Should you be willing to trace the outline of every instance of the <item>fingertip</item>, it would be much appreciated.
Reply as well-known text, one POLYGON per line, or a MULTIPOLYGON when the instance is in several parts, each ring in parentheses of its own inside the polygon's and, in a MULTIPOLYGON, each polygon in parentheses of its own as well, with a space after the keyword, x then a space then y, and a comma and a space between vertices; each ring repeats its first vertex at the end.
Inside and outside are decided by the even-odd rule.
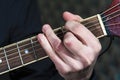
POLYGON ((70 20, 81 21, 82 18, 78 15, 73 14, 67 11, 66 10, 63 14, 63 18, 67 21, 70 20))
POLYGON ((74 15, 71 13, 67 11, 66 10, 63 14, 63 18, 67 21, 68 20, 72 20, 74 15))
POLYGON ((42 32, 46 32, 47 30, 48 28, 49 30, 50 26, 49 24, 44 24, 42 30, 42 32))
POLYGON ((42 40, 41 41, 43 34, 42 35, 41 33, 37 35, 37 38, 40 43, 42 40))

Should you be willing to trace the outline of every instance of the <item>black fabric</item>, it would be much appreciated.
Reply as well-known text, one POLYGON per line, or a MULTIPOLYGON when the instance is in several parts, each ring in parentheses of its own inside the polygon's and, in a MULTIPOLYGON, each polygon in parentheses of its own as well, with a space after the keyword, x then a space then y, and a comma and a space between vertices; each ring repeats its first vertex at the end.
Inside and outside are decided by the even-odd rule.
MULTIPOLYGON (((19 41, 28 37, 30 37, 39 33, 40 31, 41 33, 41 26, 39 12, 37 8, 36 0, 0 0, 0 45, 1 47, 15 42, 19 41)), ((0 75, 0 80, 64 80, 57 72, 54 66, 54 65, 51 60, 47 58, 48 59, 45 59, 24 67, 13 71, 3 75, 0 75)))

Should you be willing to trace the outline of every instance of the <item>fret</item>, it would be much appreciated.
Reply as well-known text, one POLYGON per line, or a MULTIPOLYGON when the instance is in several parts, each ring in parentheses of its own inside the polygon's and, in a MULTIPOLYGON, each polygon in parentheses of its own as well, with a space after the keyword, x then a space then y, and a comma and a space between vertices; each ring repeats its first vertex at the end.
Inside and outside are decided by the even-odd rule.
POLYGON ((12 69, 22 65, 22 64, 19 54, 16 43, 13 44, 9 46, 7 46, 3 49, 6 51, 6 55, 9 63, 10 68, 12 69))
MULTIPOLYGON (((99 14, 94 16, 81 20, 83 21, 79 22, 81 23, 87 28, 98 38, 102 37, 107 35, 107 31, 106 33, 105 27, 103 23, 100 15, 99 14)), ((60 27, 56 29, 54 29, 55 34, 62 40, 64 35, 67 31, 68 30, 64 29, 64 25, 63 27, 60 27)))
POLYGON ((63 27, 60 27, 56 29, 54 29, 54 33, 62 40, 63 40, 64 35, 67 31, 68 30, 64 29, 64 25, 63 27))
POLYGON ((6 60, 5 53, 4 55, 4 51, 1 47, 0 49, 0 74, 8 70, 9 70, 7 61, 6 60))
POLYGON ((21 53, 21 57, 22 57, 24 65, 26 63, 28 63, 32 61, 36 60, 36 54, 35 56, 34 52, 31 42, 30 38, 26 40, 18 43, 20 52, 21 53))
POLYGON ((36 61, 37 60, 37 56, 35 52, 35 50, 33 44, 34 43, 32 39, 32 37, 30 38, 32 46, 32 47, 35 57, 36 61))
POLYGON ((23 61, 20 51, 18 43, 16 43, 18 51, 21 61, 22 64, 24 64, 23 61))
POLYGON ((8 59, 5 48, 3 47, 4 52, 6 60, 8 67, 9 71, 10 69, 10 65, 8 59))
POLYGON ((34 49, 38 59, 45 58, 47 57, 46 53, 42 47, 40 45, 36 37, 35 37, 32 39, 34 43, 33 42, 34 49))
POLYGON ((107 33, 103 24, 102 19, 101 21, 101 16, 99 14, 85 19, 84 20, 80 22, 87 27, 97 38, 99 38, 107 35, 107 33), (93 31, 93 29, 94 29, 94 30, 93 31))
POLYGON ((84 20, 80 22, 87 27, 97 38, 99 38, 107 35, 107 33, 105 29, 105 27, 103 23, 100 15, 99 14, 85 19, 84 20), (86 23, 87 23, 87 24, 86 25, 86 23), (90 28, 89 29, 89 27, 90 27, 90 28), (94 29, 94 30, 93 31, 93 29, 94 29))

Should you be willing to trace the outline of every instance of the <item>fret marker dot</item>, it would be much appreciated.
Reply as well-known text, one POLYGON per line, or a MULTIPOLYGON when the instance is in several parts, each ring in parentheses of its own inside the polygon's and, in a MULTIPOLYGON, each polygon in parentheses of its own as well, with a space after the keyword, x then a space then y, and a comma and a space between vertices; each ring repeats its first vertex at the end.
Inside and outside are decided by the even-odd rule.
POLYGON ((2 63, 2 59, 0 59, 0 63, 2 63))
POLYGON ((29 52, 26 48, 25 50, 25 54, 28 54, 29 52))

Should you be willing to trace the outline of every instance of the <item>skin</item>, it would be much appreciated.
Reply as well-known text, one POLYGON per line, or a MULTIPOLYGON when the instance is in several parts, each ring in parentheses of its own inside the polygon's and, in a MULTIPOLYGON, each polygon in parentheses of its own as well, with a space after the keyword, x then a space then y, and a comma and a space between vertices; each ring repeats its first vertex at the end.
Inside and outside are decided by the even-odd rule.
POLYGON ((63 15, 63 17, 66 22, 64 26, 68 31, 64 36, 63 42, 56 36, 51 27, 49 24, 45 24, 42 29, 43 33, 38 34, 38 36, 37 37, 40 44, 46 52, 47 54, 54 63, 56 68, 60 74, 61 76, 65 78, 65 80, 85 80, 89 79, 89 78, 91 74, 95 63, 101 49, 101 45, 98 39, 84 26, 79 22, 83 19, 80 16, 73 14, 69 12, 64 12, 63 15))

